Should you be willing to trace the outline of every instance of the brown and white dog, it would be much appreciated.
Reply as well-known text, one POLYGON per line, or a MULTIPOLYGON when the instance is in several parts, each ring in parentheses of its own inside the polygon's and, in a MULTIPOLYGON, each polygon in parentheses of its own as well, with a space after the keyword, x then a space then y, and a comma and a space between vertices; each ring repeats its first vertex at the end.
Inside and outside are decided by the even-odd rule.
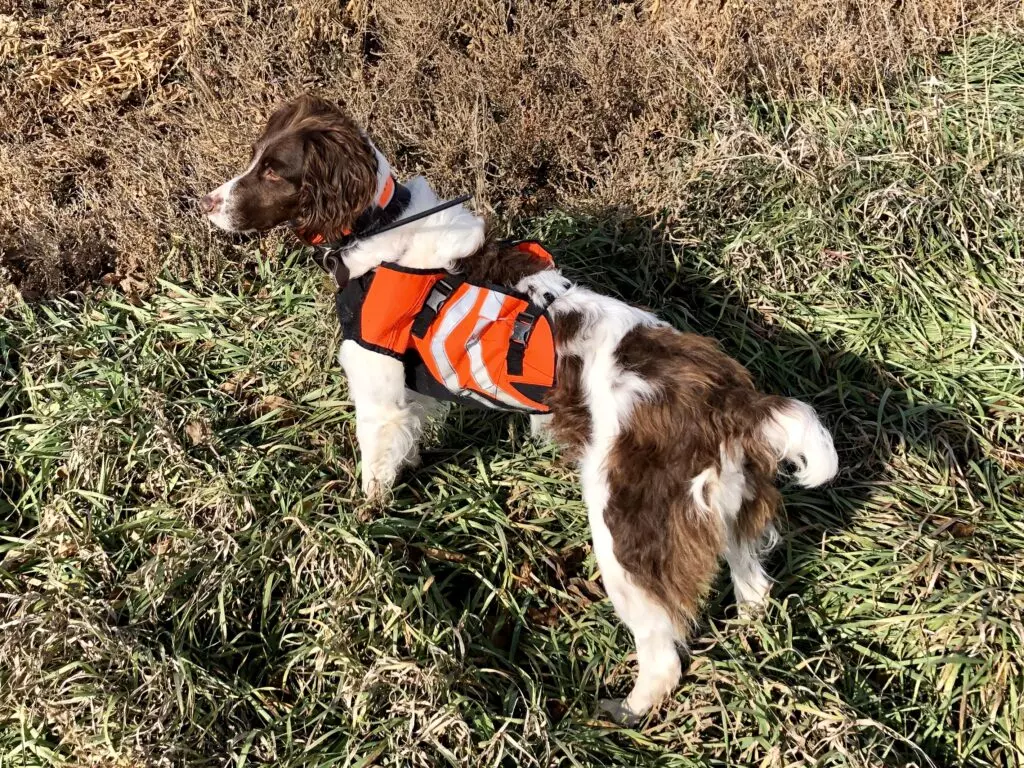
MULTIPOLYGON (((819 486, 835 476, 838 461, 831 437, 808 404, 757 392, 746 370, 705 337, 679 332, 651 314, 570 282, 548 263, 502 251, 487 238, 485 221, 459 205, 365 240, 354 239, 339 255, 353 279, 389 261, 410 268, 443 268, 475 279, 513 287, 547 308, 556 328, 557 383, 549 398, 550 415, 531 417, 534 433, 548 435, 578 460, 597 562, 613 608, 634 634, 639 672, 628 698, 602 702, 602 708, 620 721, 634 721, 671 692, 682 672, 677 647, 683 646, 722 557, 728 562, 737 602, 747 611, 765 601, 770 585, 759 558, 775 537, 773 523, 779 498, 774 483, 780 461, 795 465, 794 480, 803 487, 819 486)), ((372 210, 392 175, 386 159, 340 107, 317 98, 303 97, 275 112, 255 145, 248 169, 202 199, 202 207, 213 224, 227 231, 261 231, 287 223, 309 243, 312 235, 330 243, 352 229, 361 216, 372 210)), ((403 465, 414 461, 429 402, 405 389, 402 362, 345 340, 339 353, 356 410, 364 492, 371 497, 387 492, 403 465)), ((404 184, 411 196, 400 216, 408 217, 436 206, 440 201, 421 176, 404 184)))

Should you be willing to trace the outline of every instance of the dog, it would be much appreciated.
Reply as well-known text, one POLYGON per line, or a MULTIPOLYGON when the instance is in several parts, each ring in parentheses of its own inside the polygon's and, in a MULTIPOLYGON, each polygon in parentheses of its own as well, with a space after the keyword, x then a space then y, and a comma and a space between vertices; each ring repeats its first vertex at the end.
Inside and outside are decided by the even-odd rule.
MULTIPOLYGON (((763 605, 771 584, 760 559, 776 538, 774 522, 780 495, 774 484, 781 464, 790 465, 797 485, 814 488, 832 479, 839 466, 832 439, 811 407, 797 400, 759 393, 746 369, 722 352, 712 339, 678 331, 650 313, 570 281, 551 262, 493 242, 483 219, 459 204, 432 212, 441 202, 421 176, 405 182, 399 205, 386 192, 394 183, 389 162, 340 105, 306 95, 275 111, 256 142, 248 168, 203 198, 200 206, 213 225, 230 232, 263 231, 286 224, 306 243, 327 243, 339 289, 389 264, 410 273, 440 271, 477 285, 501 285, 541 308, 553 327, 556 376, 543 397, 547 412, 531 414, 531 432, 552 439, 578 463, 596 560, 609 598, 634 637, 639 670, 626 698, 602 700, 599 707, 618 722, 635 723, 673 691, 681 674, 680 649, 685 650, 701 604, 724 557, 741 612, 763 605)), ((417 443, 432 409, 432 400, 410 389, 402 360, 346 337, 338 352, 354 404, 364 493, 374 499, 388 492, 402 467, 417 462, 417 443)))

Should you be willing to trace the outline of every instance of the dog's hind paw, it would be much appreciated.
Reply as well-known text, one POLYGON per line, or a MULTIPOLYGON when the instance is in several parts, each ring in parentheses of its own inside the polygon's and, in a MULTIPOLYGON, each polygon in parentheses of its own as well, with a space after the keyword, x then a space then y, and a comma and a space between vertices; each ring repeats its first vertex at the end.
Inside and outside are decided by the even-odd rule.
POLYGON ((635 713, 629 706, 625 699, 600 699, 598 703, 598 711, 608 716, 611 720, 620 725, 630 727, 637 725, 643 719, 643 715, 635 713))

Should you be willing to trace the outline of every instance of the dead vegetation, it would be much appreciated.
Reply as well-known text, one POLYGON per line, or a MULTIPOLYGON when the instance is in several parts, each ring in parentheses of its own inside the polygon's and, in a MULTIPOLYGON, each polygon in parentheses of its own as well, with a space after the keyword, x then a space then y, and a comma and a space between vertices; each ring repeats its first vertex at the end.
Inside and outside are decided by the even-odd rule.
POLYGON ((179 273, 216 264, 225 245, 195 214, 193 200, 241 163, 255 127, 273 103, 313 88, 349 103, 403 172, 425 172, 446 191, 470 189, 480 204, 513 216, 552 205, 627 205, 642 211, 671 209, 695 151, 689 146, 695 123, 727 119, 737 96, 863 95, 941 50, 967 29, 1004 23, 1021 13, 1013 0, 909 0, 895 5, 874 0, 821 0, 612 3, 359 0, 347 4, 326 0, 271 0, 63 2, 14 2, 0 18, 0 276, 29 297, 60 294, 106 275, 133 288, 166 266, 179 273))
POLYGON ((86 295, 12 307, 0 319, 0 768, 67 766, 641 766, 1024 766, 1024 661, 1024 392, 1020 350, 1024 348, 1024 44, 1017 28, 956 41, 950 55, 930 58, 953 37, 1012 19, 1012 5, 768 3, 601 5, 350 4, 140 0, 0 3, 0 238, 5 266, 24 294, 51 295, 102 279, 86 295), (273 102, 314 87, 348 101, 404 172, 425 171, 449 193, 471 188, 523 235, 550 241, 567 273, 602 292, 652 307, 674 326, 715 336, 768 390, 811 401, 835 435, 844 471, 830 488, 805 494, 787 488, 782 543, 771 557, 774 602, 762 619, 736 620, 727 582, 712 595, 681 686, 641 733, 594 719, 597 698, 624 694, 632 680, 631 639, 602 592, 578 481, 563 457, 526 439, 526 422, 457 411, 426 441, 423 466, 405 476, 387 510, 365 506, 358 485, 353 408, 335 360, 337 325, 324 280, 301 253, 209 233, 190 202, 240 164, 255 126, 273 102), (145 295, 127 298, 166 263, 172 273, 145 295), (671 227, 629 218, 632 212, 664 213, 671 227))

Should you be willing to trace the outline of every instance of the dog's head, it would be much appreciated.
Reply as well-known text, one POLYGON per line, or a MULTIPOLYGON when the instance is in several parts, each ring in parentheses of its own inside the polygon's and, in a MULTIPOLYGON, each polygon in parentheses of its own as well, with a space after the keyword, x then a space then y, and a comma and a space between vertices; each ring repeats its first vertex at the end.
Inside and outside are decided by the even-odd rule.
POLYGON ((282 224, 290 224, 303 236, 319 235, 328 242, 338 239, 353 226, 360 213, 374 202, 377 189, 377 158, 372 145, 353 120, 339 106, 319 98, 304 96, 284 106, 271 116, 260 137, 254 144, 249 166, 241 173, 202 198, 201 207, 212 223, 222 229, 233 232, 264 231, 282 224))

